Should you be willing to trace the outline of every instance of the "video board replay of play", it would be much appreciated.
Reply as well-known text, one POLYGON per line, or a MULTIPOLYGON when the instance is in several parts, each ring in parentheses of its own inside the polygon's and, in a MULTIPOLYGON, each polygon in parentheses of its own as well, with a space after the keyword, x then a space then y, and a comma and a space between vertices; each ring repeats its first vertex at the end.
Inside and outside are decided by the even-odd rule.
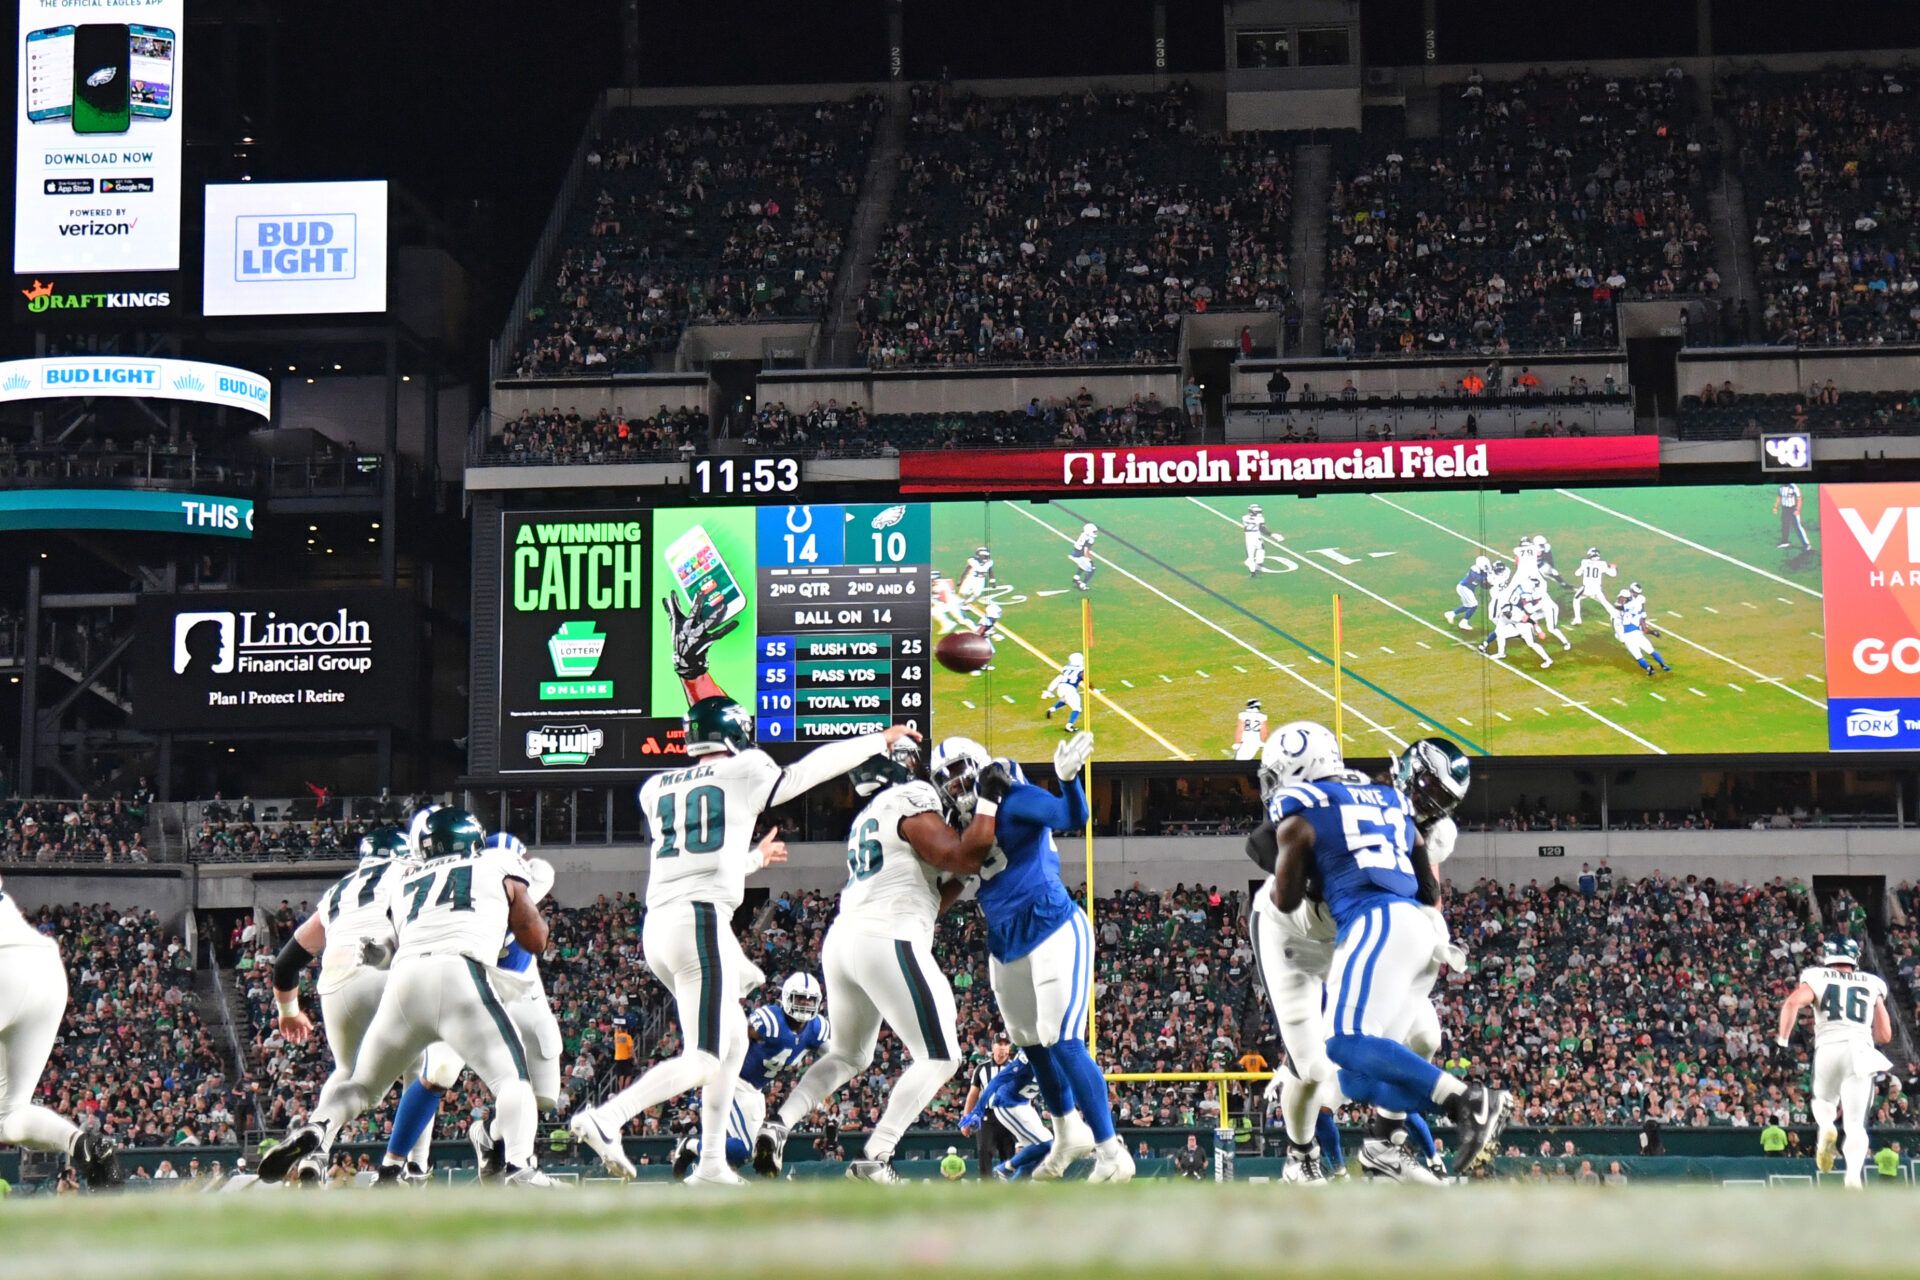
POLYGON ((1239 714, 1256 698, 1270 725, 1301 717, 1333 722, 1335 650, 1342 671, 1342 729, 1355 756, 1379 756, 1418 736, 1446 734, 1472 754, 1530 757, 1815 753, 1920 749, 1920 484, 1821 486, 1788 484, 1325 494, 1311 501, 1257 494, 659 509, 650 512, 510 511, 503 514, 499 692, 500 775, 623 774, 673 763, 686 694, 674 672, 662 598, 713 609, 734 626, 709 655, 715 682, 754 711, 760 742, 778 755, 903 721, 930 735, 966 733, 1017 759, 1045 759, 1072 714, 1057 679, 1078 653, 1087 661, 1079 699, 1109 762, 1233 760, 1239 714), (932 659, 943 634, 989 630, 993 660, 977 672, 948 671, 932 659), (1081 602, 1089 601, 1093 644, 1086 646, 1081 602))

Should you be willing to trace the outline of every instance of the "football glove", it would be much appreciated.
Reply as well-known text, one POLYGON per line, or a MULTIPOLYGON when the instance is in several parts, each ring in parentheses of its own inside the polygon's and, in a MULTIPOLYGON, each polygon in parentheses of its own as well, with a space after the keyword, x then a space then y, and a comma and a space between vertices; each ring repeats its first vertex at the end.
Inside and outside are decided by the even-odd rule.
POLYGON ((364 936, 359 943, 359 957, 361 964, 371 969, 384 970, 389 968, 396 948, 394 943, 364 936))
POLYGON ((995 760, 979 771, 975 785, 976 796, 996 806, 1006 798, 1014 785, 1011 773, 1003 762, 995 760))
POLYGON ((959 1123, 959 1128, 962 1135, 971 1136, 983 1122, 983 1113, 981 1108, 977 1107, 963 1115, 959 1123))
POLYGON ((691 613, 681 606, 677 594, 671 593, 662 601, 669 615, 673 649, 673 662, 677 675, 684 680, 694 680, 708 672, 707 655, 712 646, 736 629, 739 623, 737 618, 723 623, 718 622, 718 610, 703 606, 691 613))
POLYGON ((1070 737, 1056 748, 1054 755, 1055 773, 1063 784, 1073 781, 1090 758, 1093 748, 1093 737, 1090 731, 1081 730, 1070 737))

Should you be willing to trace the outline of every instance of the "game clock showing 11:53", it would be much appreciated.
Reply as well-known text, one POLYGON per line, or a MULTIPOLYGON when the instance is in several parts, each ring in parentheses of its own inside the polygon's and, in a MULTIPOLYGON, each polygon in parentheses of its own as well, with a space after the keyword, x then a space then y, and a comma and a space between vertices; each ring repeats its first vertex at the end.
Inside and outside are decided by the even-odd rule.
POLYGON ((755 711, 758 734, 763 744, 810 744, 873 732, 897 722, 928 731, 931 525, 925 504, 770 506, 758 511, 758 620, 755 711))
POLYGON ((689 495, 696 500, 741 498, 768 499, 791 499, 800 495, 802 474, 801 462, 796 457, 764 456, 751 457, 700 457, 691 464, 689 476, 689 495))

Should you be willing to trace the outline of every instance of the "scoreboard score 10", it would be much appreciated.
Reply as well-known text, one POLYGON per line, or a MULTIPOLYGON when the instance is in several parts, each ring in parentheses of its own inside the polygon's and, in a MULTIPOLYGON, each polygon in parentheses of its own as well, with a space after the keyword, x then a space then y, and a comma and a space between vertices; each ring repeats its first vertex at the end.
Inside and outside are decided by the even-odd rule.
POLYGON ((758 623, 755 704, 756 733, 762 745, 807 745, 875 732, 898 722, 925 732, 928 721, 930 636, 931 520, 925 503, 766 507, 759 510, 758 623))

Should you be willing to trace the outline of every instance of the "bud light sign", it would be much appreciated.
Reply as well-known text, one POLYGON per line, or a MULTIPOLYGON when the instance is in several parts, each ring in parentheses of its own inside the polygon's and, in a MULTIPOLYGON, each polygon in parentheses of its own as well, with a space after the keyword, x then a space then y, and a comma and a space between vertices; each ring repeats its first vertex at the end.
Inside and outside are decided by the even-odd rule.
POLYGON ((384 182, 209 185, 206 190, 206 237, 203 310, 209 316, 380 312, 385 310, 388 249, 387 188, 384 182))
POLYGON ((287 280, 329 280, 352 279, 356 273, 355 248, 356 218, 352 213, 330 217, 298 218, 242 217, 237 220, 236 253, 234 279, 239 282, 287 280))

